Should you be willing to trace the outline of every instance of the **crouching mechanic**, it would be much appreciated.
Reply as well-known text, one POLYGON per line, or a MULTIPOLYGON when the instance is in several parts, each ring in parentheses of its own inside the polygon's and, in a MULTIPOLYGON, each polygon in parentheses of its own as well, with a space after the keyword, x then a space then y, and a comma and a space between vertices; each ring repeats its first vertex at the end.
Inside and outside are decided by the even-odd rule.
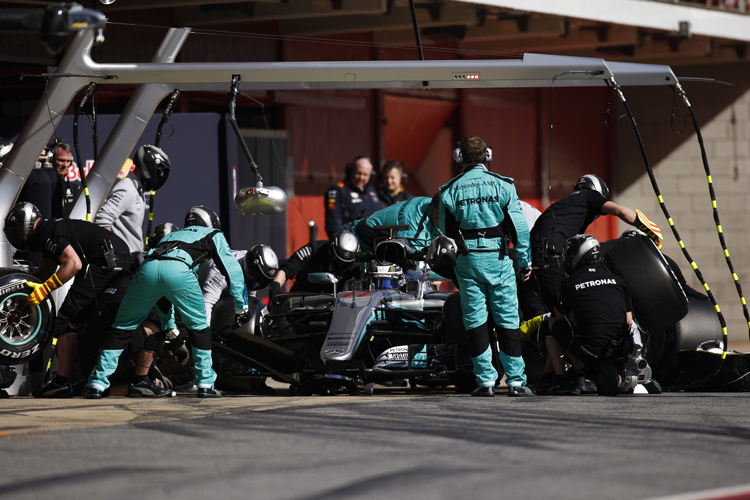
POLYGON ((316 272, 330 272, 344 282, 350 279, 358 279, 360 275, 355 259, 360 249, 359 240, 349 231, 340 231, 330 240, 313 241, 305 245, 295 252, 280 268, 269 289, 269 297, 272 298, 281 292, 281 288, 288 279, 297 278, 290 291, 295 292, 333 293, 333 285, 312 283, 308 282, 308 274, 316 272))
POLYGON ((409 229, 395 232, 395 237, 404 239, 415 249, 420 249, 429 245, 433 239, 441 234, 437 227, 439 212, 439 194, 431 199, 427 197, 417 197, 410 200, 393 205, 378 211, 367 217, 354 222, 352 227, 353 232, 361 242, 364 250, 372 250, 378 237, 384 238, 388 236, 387 232, 374 230, 374 228, 381 225, 408 225, 409 229))
MULTIPOLYGON (((227 277, 237 316, 247 310, 243 292, 245 284, 241 267, 232 254, 220 228, 219 218, 213 211, 201 206, 190 208, 185 220, 185 228, 165 235, 155 249, 149 251, 125 296, 112 329, 105 343, 95 371, 89 378, 89 391, 86 398, 98 399, 109 386, 108 379, 116 369, 119 358, 138 325, 146 318, 154 305, 163 298, 171 302, 167 313, 160 312, 163 331, 150 336, 144 350, 158 353, 166 336, 166 330, 175 330, 174 307, 178 310, 188 330, 195 370, 195 384, 198 388, 198 398, 221 397, 220 393, 213 388, 216 376, 212 368, 210 327, 206 320, 205 305, 196 274, 196 268, 208 258, 213 258, 222 273, 227 277)), ((137 371, 127 395, 156 397, 168 395, 172 392, 148 380, 147 367, 139 355, 138 366, 147 373, 137 371)))
POLYGON ((563 357, 566 350, 575 369, 580 373, 585 368, 592 379, 598 374, 597 387, 599 395, 617 396, 619 381, 618 371, 624 364, 633 347, 633 341, 630 331, 632 320, 632 302, 630 292, 623 279, 598 266, 600 245, 592 235, 584 234, 567 239, 563 254, 564 268, 569 275, 561 284, 559 302, 555 309, 555 318, 552 325, 552 336, 548 336, 545 342, 557 379, 558 394, 569 393, 565 386, 563 357))
POLYGON ((28 286, 33 290, 28 299, 31 304, 38 305, 53 291, 74 277, 74 281, 58 312, 56 325, 58 366, 57 376, 44 387, 33 393, 34 397, 57 398, 74 397, 70 378, 73 362, 77 352, 79 339, 78 330, 93 315, 104 315, 113 309, 103 307, 106 302, 102 296, 110 287, 119 288, 121 280, 130 278, 131 257, 127 244, 114 234, 90 222, 68 219, 46 220, 41 218, 41 214, 33 204, 23 202, 16 205, 6 217, 4 231, 9 242, 16 248, 33 252, 42 251, 42 259, 37 277, 46 281, 42 284, 27 282, 28 286))
POLYGON ((530 272, 527 256, 529 241, 528 228, 512 180, 489 171, 483 164, 492 160, 492 151, 480 137, 470 136, 461 140, 453 153, 455 165, 466 165, 460 174, 440 188, 440 230, 456 241, 459 251, 455 271, 458 282, 464 325, 468 334, 469 346, 478 387, 471 395, 478 396, 493 396, 498 374, 493 366, 488 327, 488 309, 492 312, 500 345, 500 357, 505 370, 509 396, 522 396, 534 394, 526 386, 525 366, 521 353, 516 276, 508 254, 510 237, 514 239, 517 262, 524 279, 528 279, 530 272))

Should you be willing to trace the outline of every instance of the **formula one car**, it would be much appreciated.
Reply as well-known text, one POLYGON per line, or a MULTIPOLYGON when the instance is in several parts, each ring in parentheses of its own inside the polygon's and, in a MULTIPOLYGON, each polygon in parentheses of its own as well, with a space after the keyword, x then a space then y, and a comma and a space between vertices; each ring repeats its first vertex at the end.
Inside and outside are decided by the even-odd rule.
MULTIPOLYGON (((242 332, 230 331, 219 335, 214 347, 216 352, 243 360, 261 371, 267 370, 270 376, 290 383, 294 392, 327 394, 340 392, 372 394, 372 384, 407 379, 414 385, 445 386, 469 379, 473 385, 470 360, 464 355, 461 345, 466 342, 466 334, 460 322, 445 320, 446 315, 461 318, 460 304, 456 293, 435 291, 431 283, 436 277, 434 273, 420 271, 414 259, 425 259, 425 253, 415 253, 404 240, 388 239, 378 243, 373 254, 362 254, 359 258, 364 268, 364 279, 343 283, 343 290, 328 294, 290 293, 278 295, 270 302, 270 313, 263 307, 252 314, 253 327, 242 332)), ((308 279, 312 282, 338 284, 338 279, 330 273, 312 273, 308 279)), ((404 229, 398 226, 381 226, 380 229, 404 229)))

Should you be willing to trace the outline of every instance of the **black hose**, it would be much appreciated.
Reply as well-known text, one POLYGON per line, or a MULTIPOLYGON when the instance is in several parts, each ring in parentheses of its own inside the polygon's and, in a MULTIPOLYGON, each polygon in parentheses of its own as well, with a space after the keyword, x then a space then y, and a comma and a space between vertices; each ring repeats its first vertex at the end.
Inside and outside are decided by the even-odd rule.
MULTIPOLYGON (((683 101, 689 110, 700 147, 703 165, 706 174, 710 198, 712 203, 713 217, 716 224, 718 237, 729 269, 739 295, 745 319, 748 324, 748 335, 750 338, 750 314, 748 311, 747 304, 743 294, 739 278, 735 272, 724 237, 718 211, 716 198, 704 143, 696 115, 680 83, 676 83, 672 88, 677 90, 683 101)), ((725 354, 726 352, 726 343, 725 345, 725 354)))
POLYGON ((235 111, 236 107, 236 100, 239 90, 240 79, 239 75, 233 75, 231 85, 229 111, 229 120, 245 155, 256 178, 256 184, 263 183, 258 167, 253 158, 246 143, 243 138, 236 121, 235 111))
MULTIPOLYGON (((170 118, 174 110, 175 106, 181 95, 181 90, 175 90, 172 95, 166 107, 159 124, 157 130, 154 145, 159 148, 162 135, 162 131, 163 127, 170 118)), ((147 246, 152 229, 156 190, 152 189, 150 193, 149 206, 149 220, 145 240, 146 247, 147 246)))
POLYGON ((651 184, 660 206, 681 249, 685 257, 690 264, 707 293, 709 298, 715 309, 722 328, 724 344, 721 361, 714 370, 702 379, 685 385, 666 387, 662 389, 665 391, 673 392, 691 389, 704 384, 709 381, 720 371, 727 354, 727 332, 726 323, 719 307, 714 297, 697 266, 688 252, 680 236, 668 211, 661 194, 640 133, 634 117, 625 98, 619 85, 612 76, 610 80, 613 87, 623 104, 633 127, 651 184))
POLYGON ((88 87, 82 99, 76 107, 74 116, 73 129, 74 145, 76 153, 76 160, 78 164, 79 172, 86 203, 86 216, 85 220, 90 223, 91 219, 91 203, 86 179, 85 168, 82 161, 79 144, 78 123, 81 112, 89 96, 94 92, 98 85, 94 82, 91 82, 88 87))

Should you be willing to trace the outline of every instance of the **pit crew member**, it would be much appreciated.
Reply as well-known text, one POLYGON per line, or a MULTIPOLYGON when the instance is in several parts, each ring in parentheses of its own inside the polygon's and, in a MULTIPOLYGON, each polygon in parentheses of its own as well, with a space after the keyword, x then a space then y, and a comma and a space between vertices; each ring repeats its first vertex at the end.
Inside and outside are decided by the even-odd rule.
POLYGON ((119 280, 130 277, 131 254, 125 242, 112 233, 90 222, 67 219, 45 220, 33 204, 23 202, 16 205, 6 217, 4 231, 9 242, 16 248, 42 252, 42 260, 36 276, 45 282, 41 284, 26 282, 33 291, 28 298, 30 303, 37 305, 47 298, 50 293, 74 277, 75 279, 58 311, 56 329, 58 340, 56 348, 58 359, 57 376, 45 386, 34 393, 34 397, 65 398, 74 397, 70 378, 72 365, 78 346, 78 328, 84 324, 90 316, 104 314, 111 309, 101 307, 105 301, 99 299, 110 286, 116 288, 119 280))
POLYGON ((330 240, 313 241, 305 245, 295 252, 280 268, 270 287, 269 294, 271 298, 281 292, 281 288, 287 280, 297 278, 291 290, 293 292, 333 293, 333 285, 310 283, 307 276, 314 272, 329 272, 340 278, 341 282, 359 278, 360 272, 355 259, 360 249, 359 241, 350 231, 340 231, 330 240))
POLYGON ((543 264, 549 267, 536 269, 533 274, 539 285, 542 300, 549 312, 554 308, 560 283, 565 277, 562 261, 563 249, 567 240, 575 235, 585 233, 588 226, 601 215, 614 215, 628 224, 641 228, 661 247, 660 241, 662 237, 659 228, 641 212, 609 201, 609 189, 601 178, 592 174, 586 174, 576 182, 573 192, 548 207, 537 220, 531 232, 532 255, 535 267, 543 264))
POLYGON ((143 252, 143 223, 146 212, 146 204, 144 194, 144 189, 148 191, 157 190, 164 185, 169 176, 170 170, 170 165, 168 157, 161 149, 151 145, 144 145, 138 149, 133 160, 134 169, 116 183, 102 206, 96 213, 94 223, 103 227, 113 232, 125 241, 132 252, 143 252))
MULTIPOLYGON (((237 315, 243 314, 246 308, 243 290, 245 285, 242 269, 232 254, 220 229, 221 225, 216 213, 201 205, 190 209, 185 218, 185 228, 165 235, 157 247, 148 253, 130 285, 98 361, 95 373, 90 376, 88 398, 98 399, 109 386, 108 377, 114 372, 119 358, 134 331, 147 316, 152 307, 164 297, 170 302, 167 314, 161 312, 163 331, 152 335, 148 339, 144 356, 160 351, 167 332, 175 329, 174 308, 177 308, 188 330, 195 370, 195 381, 199 398, 222 397, 213 387, 216 375, 212 368, 210 327, 206 320, 205 306, 196 275, 196 268, 211 257, 228 280, 237 315)), ((159 397, 169 395, 171 391, 156 385, 148 377, 149 364, 139 355, 137 370, 128 392, 129 396, 159 397)))
POLYGON ((478 388, 471 394, 477 396, 494 396, 494 388, 498 375, 492 364, 492 354, 487 324, 489 308, 493 316, 499 339, 501 360, 505 369, 509 396, 533 395, 526 386, 525 365, 521 354, 516 277, 508 255, 509 239, 514 238, 517 263, 526 280, 530 273, 527 257, 528 241, 528 229, 512 180, 490 171, 483 165, 492 159, 491 150, 480 137, 470 136, 461 140, 453 151, 454 163, 464 166, 462 172, 440 188, 439 223, 441 231, 456 241, 459 249, 455 270, 458 281, 464 324, 467 332, 478 388))
POLYGON ((561 394, 570 393, 572 389, 565 378, 563 356, 567 353, 574 367, 578 371, 585 367, 593 372, 589 378, 598 373, 597 388, 600 395, 617 396, 619 381, 618 369, 622 368, 633 345, 630 329, 632 322, 632 301, 630 292, 623 279, 598 266, 600 247, 598 242, 592 235, 582 234, 568 239, 564 247, 563 256, 564 269, 570 275, 561 282, 559 302, 554 311, 555 317, 552 323, 552 335, 545 340, 548 352, 548 359, 554 367, 556 378, 555 384, 545 390, 561 394))

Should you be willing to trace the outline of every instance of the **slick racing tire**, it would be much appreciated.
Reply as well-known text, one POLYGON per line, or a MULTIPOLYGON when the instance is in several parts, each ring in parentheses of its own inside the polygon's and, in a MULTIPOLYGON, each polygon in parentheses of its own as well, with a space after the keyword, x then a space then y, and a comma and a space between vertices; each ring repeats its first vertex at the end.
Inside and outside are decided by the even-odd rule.
POLYGON ((52 338, 52 323, 54 307, 51 297, 42 302, 38 307, 28 303, 27 297, 33 290, 24 283, 28 281, 39 283, 38 279, 26 273, 13 269, 0 269, 0 364, 16 365, 32 360, 41 354, 52 338))
POLYGON ((679 351, 690 350, 696 350, 698 346, 707 341, 718 341, 723 340, 722 327, 712 303, 708 300, 703 300, 693 297, 689 297, 689 312, 684 318, 661 333, 649 336, 647 359, 652 367, 654 378, 664 385, 673 385, 680 369, 676 355, 679 351))
POLYGON ((640 325, 650 332, 662 331, 681 320, 688 312, 688 303, 687 298, 677 279, 656 245, 646 236, 636 236, 625 240, 607 252, 603 258, 609 271, 623 278, 630 289, 637 319, 640 325))

